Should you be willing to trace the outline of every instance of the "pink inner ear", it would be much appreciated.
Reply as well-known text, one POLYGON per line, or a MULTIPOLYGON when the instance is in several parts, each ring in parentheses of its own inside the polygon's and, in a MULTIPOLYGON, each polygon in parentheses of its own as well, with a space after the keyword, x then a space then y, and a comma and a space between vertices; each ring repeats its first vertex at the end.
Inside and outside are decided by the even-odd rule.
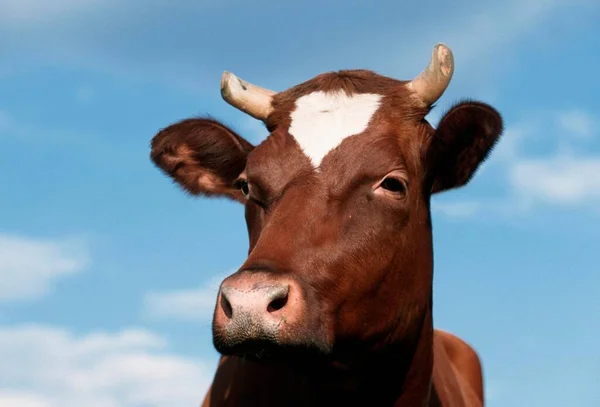
POLYGON ((225 189, 223 185, 215 175, 208 172, 203 172, 198 175, 197 182, 201 188, 212 190, 225 189))

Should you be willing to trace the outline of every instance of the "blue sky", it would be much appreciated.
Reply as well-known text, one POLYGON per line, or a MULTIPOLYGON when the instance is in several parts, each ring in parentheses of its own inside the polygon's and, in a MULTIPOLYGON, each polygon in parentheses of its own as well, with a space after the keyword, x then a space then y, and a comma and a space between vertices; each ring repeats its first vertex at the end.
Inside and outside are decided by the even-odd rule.
POLYGON ((453 82, 430 116, 434 125, 447 107, 461 98, 476 98, 495 105, 505 118, 506 130, 503 140, 469 186, 436 197, 433 202, 435 257, 435 325, 459 334, 474 345, 483 358, 489 407, 587 406, 600 404, 597 382, 600 375, 600 271, 596 257, 600 244, 600 83, 597 72, 600 61, 600 3, 592 0, 533 0, 429 2, 378 2, 377 8, 364 1, 282 2, 266 1, 180 2, 95 0, 0 0, 0 251, 0 405, 10 407, 148 407, 198 405, 214 372, 217 357, 210 338, 210 318, 219 280, 242 264, 248 246, 242 207, 228 201, 192 199, 173 186, 149 161, 149 141, 160 128, 186 117, 210 112, 256 143, 267 135, 259 123, 221 101, 219 86, 221 72, 228 69, 246 80, 279 91, 325 71, 347 68, 367 68, 401 79, 413 78, 426 64, 434 43, 444 42, 454 50, 456 66, 453 82))

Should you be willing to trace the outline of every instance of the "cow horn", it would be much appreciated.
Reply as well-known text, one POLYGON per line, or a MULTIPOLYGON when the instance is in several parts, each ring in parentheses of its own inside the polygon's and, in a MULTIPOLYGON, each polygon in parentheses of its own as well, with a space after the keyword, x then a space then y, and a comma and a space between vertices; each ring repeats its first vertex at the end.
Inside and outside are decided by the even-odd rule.
POLYGON ((257 119, 264 121, 272 111, 271 99, 275 92, 249 83, 241 79, 229 72, 225 71, 222 76, 221 83, 221 94, 224 100, 231 105, 257 119))
POLYGON ((413 91, 420 100, 426 106, 430 106, 439 99, 446 89, 449 84, 453 74, 454 68, 454 61, 452 51, 444 44, 437 44, 433 49, 431 59, 426 69, 418 76, 407 84, 408 88, 413 91))

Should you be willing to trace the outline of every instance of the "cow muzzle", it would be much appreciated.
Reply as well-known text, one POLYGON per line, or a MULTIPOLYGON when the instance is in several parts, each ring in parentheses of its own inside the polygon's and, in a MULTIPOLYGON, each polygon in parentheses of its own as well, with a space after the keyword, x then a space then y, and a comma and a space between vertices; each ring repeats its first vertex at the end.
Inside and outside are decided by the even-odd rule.
POLYGON ((242 271, 224 280, 220 288, 213 321, 213 336, 216 349, 223 354, 245 356, 260 356, 275 352, 290 344, 289 340, 295 333, 302 329, 302 317, 305 312, 305 302, 299 284, 290 278, 271 275, 261 272, 254 272, 242 271))

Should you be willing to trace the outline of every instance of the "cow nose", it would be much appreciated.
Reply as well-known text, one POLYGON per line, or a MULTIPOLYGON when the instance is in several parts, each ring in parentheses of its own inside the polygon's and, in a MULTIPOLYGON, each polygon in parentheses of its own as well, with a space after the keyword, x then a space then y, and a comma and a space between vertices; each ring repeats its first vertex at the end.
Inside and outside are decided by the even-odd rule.
POLYGON ((302 285, 290 276, 253 270, 249 272, 244 271, 236 273, 223 281, 218 294, 213 319, 213 341, 217 350, 226 355, 266 355, 282 341, 293 337, 301 329, 305 329, 306 302, 302 285))
POLYGON ((229 320, 234 319, 239 315, 250 313, 256 315, 276 314, 279 311, 285 308, 288 302, 289 290, 289 285, 279 284, 281 285, 272 285, 256 287, 246 290, 244 290, 229 286, 225 286, 221 287, 221 299, 220 304, 224 314, 229 320))

